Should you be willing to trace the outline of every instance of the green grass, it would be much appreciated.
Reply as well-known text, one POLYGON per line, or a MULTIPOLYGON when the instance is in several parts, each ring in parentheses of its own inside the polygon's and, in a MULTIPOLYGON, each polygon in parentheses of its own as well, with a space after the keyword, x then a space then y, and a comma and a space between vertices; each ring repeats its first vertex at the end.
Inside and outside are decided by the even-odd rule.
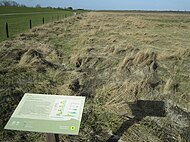
POLYGON ((39 12, 60 12, 64 10, 57 9, 43 8, 36 8, 22 7, 7 7, 1 6, 0 9, 0 14, 15 13, 24 13, 39 12))
POLYGON ((32 27, 41 25, 43 24, 42 20, 44 16, 45 22, 46 23, 52 22, 52 17, 54 22, 55 21, 62 19, 66 16, 71 16, 73 12, 71 11, 67 11, 54 9, 40 8, 27 8, 19 7, 21 8, 15 7, 0 7, 0 14, 11 13, 27 13, 25 14, 6 15, 0 15, 0 42, 7 39, 6 34, 5 26, 7 21, 9 28, 9 34, 10 38, 14 38, 17 34, 27 31, 30 27, 29 23, 31 18, 32 22, 32 27), (34 12, 33 14, 30 12, 34 12), (43 13, 39 13, 40 12, 44 12, 43 13), (38 13, 34 13, 37 12, 39 12, 38 13))

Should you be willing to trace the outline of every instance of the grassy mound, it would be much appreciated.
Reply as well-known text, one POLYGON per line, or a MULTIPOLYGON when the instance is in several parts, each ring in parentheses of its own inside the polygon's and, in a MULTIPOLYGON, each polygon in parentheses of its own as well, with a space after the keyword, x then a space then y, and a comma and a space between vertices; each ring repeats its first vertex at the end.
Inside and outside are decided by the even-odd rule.
POLYGON ((138 141, 182 141, 186 142, 189 141, 190 119, 189 104, 190 96, 189 89, 190 43, 188 37, 190 36, 189 25, 187 21, 179 21, 178 18, 182 19, 189 18, 186 14, 159 14, 111 13, 95 13, 91 12, 32 29, 29 33, 20 34, 18 37, 11 41, 5 41, 0 44, 0 58, 2 62, 0 64, 0 89, 1 93, 0 97, 1 105, 1 127, 0 138, 3 141, 18 142, 25 141, 45 141, 44 135, 40 134, 25 132, 17 132, 2 130, 11 114, 25 92, 66 95, 81 95, 87 97, 79 136, 68 136, 62 135, 61 140, 68 142, 87 142, 138 141))

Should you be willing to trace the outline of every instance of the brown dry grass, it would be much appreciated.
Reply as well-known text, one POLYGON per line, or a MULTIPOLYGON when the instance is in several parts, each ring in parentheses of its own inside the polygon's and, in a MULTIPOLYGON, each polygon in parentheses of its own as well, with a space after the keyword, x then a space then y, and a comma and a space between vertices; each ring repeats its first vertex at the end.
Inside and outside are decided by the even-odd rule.
MULTIPOLYGON (((168 140, 175 141, 188 141, 187 130, 189 126, 185 125, 188 120, 190 94, 188 93, 189 89, 190 43, 188 38, 190 34, 188 21, 184 21, 185 18, 189 19, 188 15, 168 14, 152 14, 101 12, 91 12, 81 15, 71 17, 61 21, 35 28, 26 34, 22 34, 12 41, 1 42, 0 57, 2 61, 0 64, 1 79, 8 84, 16 84, 17 89, 21 91, 19 95, 28 90, 32 90, 36 92, 66 95, 82 95, 87 97, 81 129, 80 135, 76 137, 70 137, 62 136, 62 139, 69 142, 99 141, 101 142, 106 141, 112 133, 118 129, 122 123, 134 115, 128 103, 134 102, 140 99, 147 100, 159 100, 164 101, 167 106, 167 116, 163 118, 149 117, 144 118, 124 132, 121 138, 124 141, 164 141, 168 140), (72 82, 77 79, 81 87, 76 91, 71 89, 72 82), (26 84, 24 87, 14 80, 25 80, 26 84), (22 73, 25 74, 23 78, 19 76, 17 70, 22 73), (16 68, 14 72, 8 72, 9 68, 16 68), (183 26, 178 19, 179 17, 182 21, 183 26), (29 73, 32 79, 27 78, 29 73), (178 119, 173 119, 175 115, 178 119), (169 125, 171 129, 167 129, 169 125)), ((0 88, 3 92, 3 95, 7 96, 5 88, 0 88)), ((8 96, 10 96, 15 93, 10 90, 8 96)), ((12 138, 11 142, 14 142, 14 138, 12 138)))

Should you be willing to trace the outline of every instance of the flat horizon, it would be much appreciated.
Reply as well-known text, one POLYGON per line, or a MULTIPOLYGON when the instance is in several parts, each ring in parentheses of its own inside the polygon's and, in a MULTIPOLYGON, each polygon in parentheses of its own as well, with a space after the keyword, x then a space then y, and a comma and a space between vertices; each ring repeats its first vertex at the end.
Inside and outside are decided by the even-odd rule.
POLYGON ((190 6, 189 8, 190 2, 189 0, 166 0, 168 1, 160 0, 140 0, 142 1, 136 0, 132 1, 128 0, 117 0, 119 1, 111 0, 90 0, 92 1, 84 0, 59 0, 53 0, 55 1, 49 0, 24 0, 14 0, 20 4, 23 4, 27 6, 34 7, 38 4, 43 7, 51 6, 52 7, 63 7, 61 8, 68 7, 72 7, 75 9, 80 9, 99 10, 137 10, 156 11, 190 11, 190 6))

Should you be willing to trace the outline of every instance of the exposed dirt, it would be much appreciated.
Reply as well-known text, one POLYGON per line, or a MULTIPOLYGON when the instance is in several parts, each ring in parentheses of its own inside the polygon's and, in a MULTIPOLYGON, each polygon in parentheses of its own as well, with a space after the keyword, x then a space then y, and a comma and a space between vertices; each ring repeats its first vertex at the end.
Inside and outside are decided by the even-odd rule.
POLYGON ((42 134, 6 131, 3 128, 11 114, 25 92, 66 95, 81 95, 87 97, 79 136, 61 136, 61 140, 65 142, 124 142, 133 141, 143 142, 147 141, 152 142, 190 142, 190 81, 190 40, 190 16, 185 14, 133 13, 91 12, 65 19, 65 20, 32 29, 29 33, 20 34, 18 37, 11 41, 5 41, 0 44, 0 104, 1 126, 0 138, 2 142, 6 141, 13 142, 22 142, 32 141, 41 142, 46 140, 42 134))

